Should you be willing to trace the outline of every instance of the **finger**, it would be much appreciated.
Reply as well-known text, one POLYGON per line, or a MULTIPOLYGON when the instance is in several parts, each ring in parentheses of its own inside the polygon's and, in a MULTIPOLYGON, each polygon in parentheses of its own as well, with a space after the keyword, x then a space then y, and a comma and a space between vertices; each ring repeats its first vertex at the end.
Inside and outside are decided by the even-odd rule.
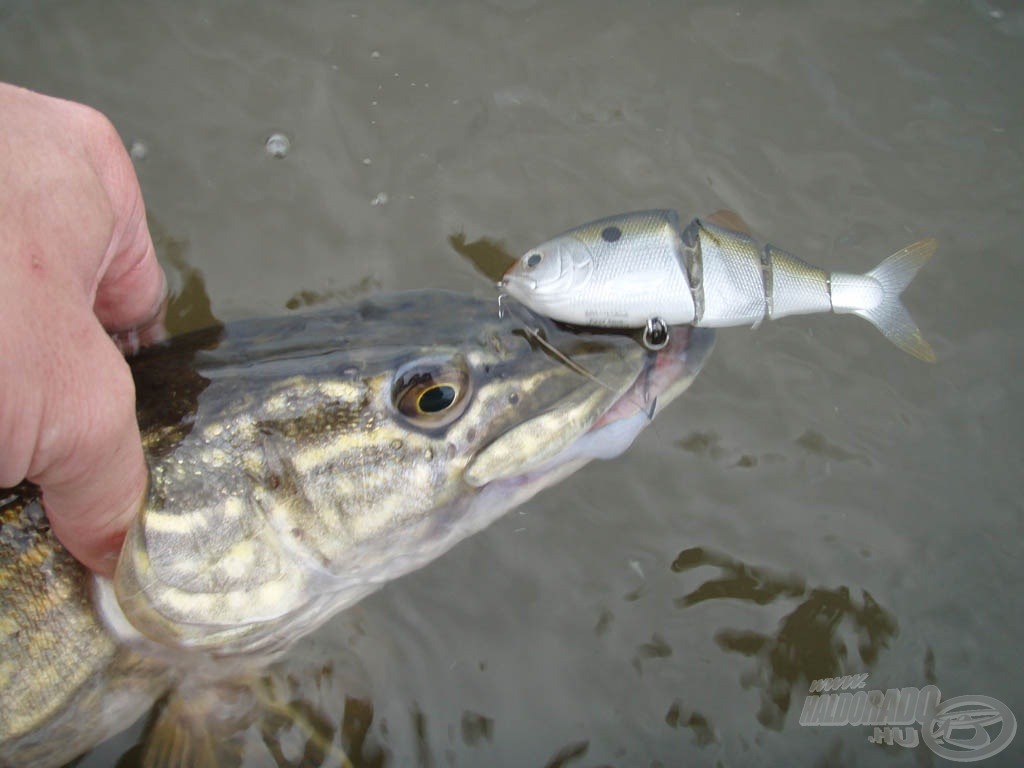
POLYGON ((128 242, 117 253, 98 284, 93 309, 97 317, 106 329, 113 332, 145 327, 162 326, 162 315, 167 289, 166 277, 156 258, 153 245, 148 232, 143 214, 136 225, 137 229, 128 242))
POLYGON ((106 251, 96 272, 97 280, 93 288, 95 313, 108 331, 120 331, 147 326, 162 325, 160 314, 166 292, 166 278, 156 258, 154 246, 148 229, 142 193, 132 163, 115 128, 106 117, 90 109, 86 123, 88 136, 86 145, 92 164, 110 201, 115 224, 106 251))
MULTIPOLYGON (((119 275, 109 270, 100 283, 94 305, 94 313, 110 334, 121 351, 125 354, 133 353, 143 346, 164 340, 167 335, 166 326, 167 292, 165 275, 154 255, 152 245, 145 231, 148 247, 142 259, 119 275)), ((130 263, 133 257, 127 252, 113 262, 115 270, 125 263, 130 263)))
POLYGON ((139 512, 145 499, 146 475, 140 455, 137 460, 127 458, 128 451, 122 451, 124 462, 117 472, 99 470, 91 482, 72 483, 44 488, 43 503, 55 534, 76 559, 95 572, 112 578, 128 525, 139 512))
POLYGON ((144 499, 147 475, 135 413, 134 384, 126 362, 95 320, 85 333, 75 333, 60 358, 61 364, 53 378, 53 392, 47 399, 42 422, 49 426, 42 430, 28 478, 41 486, 43 502, 55 534, 76 558, 96 571, 110 576, 125 532, 138 513, 144 499))

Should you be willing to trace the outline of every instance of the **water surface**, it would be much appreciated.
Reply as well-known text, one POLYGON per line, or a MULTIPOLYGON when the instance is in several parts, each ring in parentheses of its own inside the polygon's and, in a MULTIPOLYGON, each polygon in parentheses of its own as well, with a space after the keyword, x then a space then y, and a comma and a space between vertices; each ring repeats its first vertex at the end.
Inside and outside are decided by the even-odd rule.
MULTIPOLYGON (((334 724, 359 764, 459 766, 912 765, 945 763, 926 749, 870 744, 871 727, 805 728, 797 722, 811 678, 868 672, 870 688, 937 685, 945 698, 974 693, 995 697, 1024 719, 1022 561, 1021 341, 1024 13, 1016 3, 764 3, 410 2, 0 2, 0 78, 94 105, 107 113, 135 151, 142 187, 172 280, 182 283, 181 263, 200 271, 220 319, 272 314, 377 291, 430 286, 489 294, 489 284, 447 242, 453 234, 496 239, 516 253, 571 226, 612 212, 674 206, 686 218, 724 207, 740 211, 759 236, 827 268, 861 272, 913 239, 936 236, 941 250, 907 292, 907 304, 940 358, 932 367, 902 354, 859 318, 813 317, 723 331, 712 361, 691 390, 615 463, 593 465, 420 572, 389 586, 296 647, 293 668, 329 665, 334 724), (277 132, 290 140, 285 158, 268 155, 265 140, 277 132)), ((82 765, 108 765, 138 738, 134 731, 101 748, 82 765)), ((1017 765, 1024 756, 1024 736, 1006 750, 983 765, 1017 765)))

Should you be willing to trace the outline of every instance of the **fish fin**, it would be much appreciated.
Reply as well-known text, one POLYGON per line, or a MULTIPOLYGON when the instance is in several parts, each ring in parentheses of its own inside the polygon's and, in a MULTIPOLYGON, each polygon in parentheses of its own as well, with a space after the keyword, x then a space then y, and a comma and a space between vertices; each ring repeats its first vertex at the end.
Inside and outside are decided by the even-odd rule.
POLYGON ((228 765, 239 762, 237 754, 235 760, 224 754, 224 745, 218 743, 213 734, 202 727, 203 716, 181 696, 172 694, 167 700, 153 722, 148 732, 141 761, 142 768, 215 768, 219 765, 228 765))
POLYGON ((253 694, 255 687, 261 684, 259 679, 248 674, 214 683, 193 683, 187 680, 170 694, 159 707, 145 734, 141 763, 144 768, 225 768, 239 766, 245 762, 246 731, 260 715, 260 703, 253 694))
POLYGON ((748 235, 752 236, 751 229, 738 213, 725 209, 720 209, 703 218, 704 221, 709 222, 723 228, 728 229, 748 235))
POLYGON ((890 256, 867 274, 883 286, 884 296, 877 306, 869 310, 855 310, 853 313, 871 322, 891 341, 902 350, 925 362, 936 362, 936 356, 931 346, 925 339, 899 297, 923 265, 929 260, 936 250, 937 242, 934 238, 927 238, 908 245, 890 256))
POLYGON ((261 676, 246 675, 212 684, 198 686, 186 684, 168 697, 147 731, 141 764, 145 768, 233 768, 251 763, 285 765, 292 764, 283 753, 291 748, 301 748, 302 756, 298 765, 327 765, 352 768, 353 763, 344 750, 334 743, 338 731, 328 717, 289 688, 286 677, 268 673, 261 676))

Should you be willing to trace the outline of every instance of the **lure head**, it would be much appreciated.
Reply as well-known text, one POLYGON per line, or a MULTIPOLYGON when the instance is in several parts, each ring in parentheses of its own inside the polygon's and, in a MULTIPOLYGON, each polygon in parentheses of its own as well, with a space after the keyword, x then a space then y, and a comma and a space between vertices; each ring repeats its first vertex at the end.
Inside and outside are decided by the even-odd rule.
POLYGON ((561 309, 567 298, 578 296, 582 287, 590 280, 594 267, 594 258, 586 242, 568 232, 527 251, 505 273, 498 287, 540 314, 562 319, 561 309))
POLYGON ((574 228, 528 251, 509 268, 498 287, 535 312, 562 322, 583 326, 642 329, 653 316, 672 326, 692 322, 694 315, 690 290, 680 259, 681 244, 677 213, 667 210, 651 210, 611 216, 574 228))

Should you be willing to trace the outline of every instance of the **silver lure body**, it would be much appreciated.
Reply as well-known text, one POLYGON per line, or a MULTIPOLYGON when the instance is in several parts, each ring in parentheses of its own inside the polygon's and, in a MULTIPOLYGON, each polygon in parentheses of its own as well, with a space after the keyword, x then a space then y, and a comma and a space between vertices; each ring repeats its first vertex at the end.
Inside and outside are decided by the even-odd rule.
POLYGON ((756 326, 765 318, 826 312, 854 313, 870 321, 896 345, 920 359, 934 361, 934 356, 898 296, 935 250, 936 240, 923 239, 897 252, 867 274, 829 273, 769 244, 758 245, 738 216, 724 210, 681 227, 676 211, 652 210, 610 216, 571 230, 527 252, 503 275, 502 289, 537 312, 566 323, 596 327, 642 328, 655 318, 668 325, 689 324, 705 327, 756 326))

